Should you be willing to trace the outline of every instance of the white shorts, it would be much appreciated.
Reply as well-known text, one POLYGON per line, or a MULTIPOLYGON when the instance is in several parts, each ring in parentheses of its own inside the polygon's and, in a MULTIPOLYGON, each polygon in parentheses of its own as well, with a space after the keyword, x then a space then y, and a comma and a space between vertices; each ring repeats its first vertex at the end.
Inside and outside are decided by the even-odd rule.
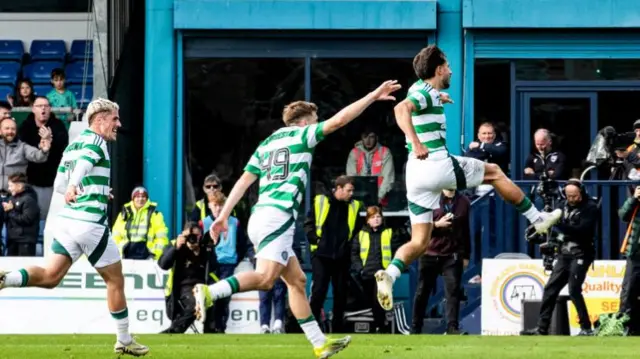
POLYGON ((410 219, 412 224, 421 223, 431 223, 433 219, 433 210, 439 208, 440 197, 443 189, 460 190, 476 187, 483 183, 485 168, 485 162, 472 158, 447 155, 443 150, 443 154, 437 153, 424 160, 420 160, 410 153, 406 168, 406 187, 410 219))
POLYGON ((259 207, 254 211, 249 220, 247 229, 248 235, 256 250, 256 258, 260 258, 279 263, 286 266, 290 258, 295 256, 293 249, 293 243, 295 228, 295 221, 292 215, 276 208, 270 207, 259 207))
POLYGON ((74 263, 82 254, 86 255, 92 266, 96 268, 101 268, 117 262, 121 260, 118 248, 114 241, 112 240, 110 231, 107 226, 94 223, 57 216, 54 220, 52 251, 54 253, 68 256, 74 263))

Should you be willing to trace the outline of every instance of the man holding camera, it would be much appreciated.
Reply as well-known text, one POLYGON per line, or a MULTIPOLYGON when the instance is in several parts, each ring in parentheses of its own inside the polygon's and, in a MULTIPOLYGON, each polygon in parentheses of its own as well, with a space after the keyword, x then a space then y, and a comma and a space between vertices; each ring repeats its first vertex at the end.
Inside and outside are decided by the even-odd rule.
POLYGON ((196 284, 210 284, 217 280, 214 273, 217 266, 216 255, 212 248, 214 244, 208 232, 203 237, 203 231, 196 222, 187 222, 182 233, 165 248, 158 262, 159 268, 171 271, 165 289, 166 309, 168 317, 172 321, 170 327, 161 333, 184 333, 195 320, 195 300, 192 291, 196 284))
POLYGON ((523 331, 520 335, 547 335, 557 298, 564 286, 568 284, 569 294, 578 314, 581 330, 579 335, 592 335, 591 323, 582 293, 582 285, 585 281, 588 270, 595 257, 594 239, 595 235, 597 218, 597 207, 596 202, 589 198, 581 182, 576 179, 570 179, 564 188, 566 200, 562 208, 563 212, 562 219, 555 227, 558 233, 557 239, 541 244, 541 252, 553 255, 556 251, 551 247, 558 246, 557 262, 553 267, 552 272, 544 289, 538 327, 530 330, 523 331))

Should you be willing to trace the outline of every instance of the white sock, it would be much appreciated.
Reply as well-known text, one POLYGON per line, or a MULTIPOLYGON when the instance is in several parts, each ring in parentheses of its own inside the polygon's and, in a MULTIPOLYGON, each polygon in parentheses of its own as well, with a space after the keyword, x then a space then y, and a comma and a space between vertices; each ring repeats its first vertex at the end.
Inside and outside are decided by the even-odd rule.
POLYGON ((28 281, 28 274, 24 268, 19 270, 10 272, 5 275, 5 279, 4 286, 7 287, 24 287, 28 281))
POLYGON ((398 267, 393 264, 391 264, 387 267, 386 271, 395 283, 395 280, 402 275, 401 271, 398 267))
POLYGON ((522 213, 531 223, 534 223, 541 219, 540 213, 536 207, 534 206, 533 206, 526 211, 522 213))
POLYGON ((229 278, 223 279, 208 287, 212 299, 217 300, 223 298, 229 297, 238 291, 238 283, 234 276, 229 278), (234 284, 236 289, 234 291, 234 284))
POLYGON ((127 345, 132 342, 132 338, 129 332, 129 328, 128 307, 118 312, 112 312, 111 314, 116 322, 117 330, 117 338, 118 342, 123 343, 121 344, 127 345))
POLYGON ((282 329, 282 321, 278 319, 274 321, 274 329, 282 329))
POLYGON ((313 315, 312 315, 305 319, 298 320, 298 322, 305 335, 314 347, 315 348, 320 347, 324 345, 326 341, 326 337, 320 329, 318 324, 313 315))

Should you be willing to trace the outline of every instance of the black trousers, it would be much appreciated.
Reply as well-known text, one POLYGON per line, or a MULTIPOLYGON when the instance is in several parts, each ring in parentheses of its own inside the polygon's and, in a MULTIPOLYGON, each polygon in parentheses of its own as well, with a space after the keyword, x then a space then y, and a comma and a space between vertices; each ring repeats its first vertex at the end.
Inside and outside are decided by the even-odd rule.
POLYGON ((628 258, 626 262, 625 274, 623 279, 620 297, 620 313, 627 313, 630 317, 629 329, 632 334, 638 334, 640 331, 640 312, 638 306, 638 297, 640 297, 640 260, 628 258))
POLYGON ((333 307, 332 332, 337 333, 344 332, 344 316, 347 299, 347 295, 350 273, 350 261, 347 259, 339 259, 339 260, 317 256, 313 256, 312 261, 312 279, 310 305, 313 314, 318 321, 321 322, 321 311, 324 305, 330 282, 333 289, 333 307))
POLYGON ((174 319, 171 323, 170 327, 163 331, 162 333, 184 333, 195 320, 195 298, 192 293, 193 285, 185 285, 180 290, 180 296, 178 305, 174 309, 175 314, 174 319))
POLYGON ((562 289, 568 284, 569 296, 575 307, 577 312, 581 329, 591 329, 591 323, 588 312, 582 292, 582 285, 585 281, 588 270, 593 260, 592 258, 577 258, 571 255, 560 254, 545 287, 542 300, 538 327, 544 331, 548 330, 557 299, 562 289))
POLYGON ((461 280, 464 266, 463 259, 458 256, 431 256, 425 255, 420 258, 419 263, 419 274, 418 283, 414 299, 413 315, 412 322, 412 331, 416 333, 421 333, 426 309, 428 303, 430 294, 435 288, 438 276, 442 275, 444 280, 445 286, 446 309, 447 325, 449 329, 458 329, 459 325, 459 314, 461 291, 461 280))
POLYGON ((380 305, 377 299, 377 285, 376 281, 374 277, 366 277, 361 279, 362 288, 365 295, 363 299, 366 299, 366 308, 371 308, 374 320, 374 325, 378 328, 380 332, 385 333, 390 332, 390 328, 387 328, 386 321, 386 312, 380 305))
POLYGON ((30 257, 36 256, 36 243, 21 243, 9 242, 7 245, 7 256, 30 257))

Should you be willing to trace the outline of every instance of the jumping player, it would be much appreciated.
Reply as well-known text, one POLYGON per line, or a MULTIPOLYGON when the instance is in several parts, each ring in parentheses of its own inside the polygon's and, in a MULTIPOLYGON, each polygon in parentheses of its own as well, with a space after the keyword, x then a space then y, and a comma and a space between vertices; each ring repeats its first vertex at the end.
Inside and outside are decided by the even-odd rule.
POLYGON ((332 339, 325 337, 312 313, 306 296, 305 285, 306 277, 292 249, 295 223, 308 180, 314 147, 328 135, 343 127, 360 115, 364 110, 377 100, 396 100, 391 94, 401 87, 394 81, 386 81, 374 91, 343 109, 327 121, 317 123, 316 104, 300 101, 289 104, 283 110, 283 120, 286 126, 276 131, 260 144, 246 166, 243 174, 235 184, 220 214, 210 228, 211 237, 216 238, 227 229, 227 220, 233 208, 242 197, 249 186, 259 179, 259 198, 248 223, 248 234, 256 249, 257 266, 255 271, 241 273, 218 282, 211 286, 198 285, 193 289, 196 300, 196 319, 204 321, 205 309, 213 304, 214 300, 230 296, 235 293, 256 290, 269 290, 280 276, 287 285, 291 310, 314 349, 317 358, 327 358, 346 348, 352 338, 332 339))
POLYGON ((117 339, 114 349, 115 353, 141 356, 148 353, 148 347, 137 343, 129 332, 128 310, 124 290, 124 279, 118 247, 111 238, 107 220, 107 208, 110 197, 110 158, 105 141, 115 141, 121 124, 119 118, 119 105, 106 99, 97 98, 88 105, 86 115, 90 126, 66 147, 54 183, 55 191, 65 195, 66 204, 54 221, 52 253, 45 267, 33 266, 10 272, 0 271, 0 289, 11 287, 28 287, 55 288, 60 282, 77 259, 84 254, 106 283, 108 307, 117 326, 117 339))
POLYGON ((387 269, 376 272, 377 296, 381 306, 386 310, 391 310, 393 306, 392 290, 394 281, 398 278, 407 266, 424 253, 430 240, 433 226, 433 210, 438 208, 440 195, 443 189, 459 189, 472 188, 482 184, 491 184, 502 198, 516 206, 516 209, 532 223, 538 233, 545 233, 561 218, 561 209, 550 213, 539 212, 525 195, 501 170, 499 166, 483 162, 473 158, 453 156, 448 152, 445 141, 446 133, 446 122, 443 104, 452 102, 448 95, 439 91, 449 88, 452 72, 444 54, 437 46, 428 46, 420 51, 413 60, 414 71, 419 80, 409 88, 407 98, 395 106, 395 114, 398 125, 405 134, 409 155, 406 167, 406 184, 409 213, 411 224, 411 241, 399 248, 387 269))

